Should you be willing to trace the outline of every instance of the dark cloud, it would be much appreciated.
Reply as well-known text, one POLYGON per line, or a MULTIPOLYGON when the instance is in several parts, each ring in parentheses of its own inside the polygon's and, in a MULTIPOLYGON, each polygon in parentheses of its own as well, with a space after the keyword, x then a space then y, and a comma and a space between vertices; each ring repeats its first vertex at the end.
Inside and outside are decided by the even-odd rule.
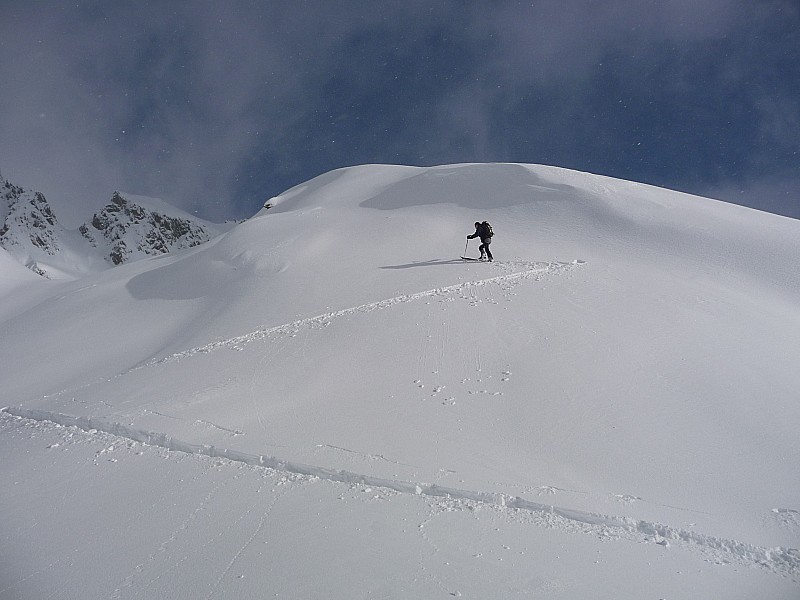
POLYGON ((800 14, 792 0, 766 0, 744 3, 737 0, 605 0, 514 2, 293 2, 83 2, 66 6, 17 0, 5 9, 0 31, 5 47, 0 59, 0 168, 19 184, 42 189, 68 218, 83 219, 116 189, 161 197, 213 220, 251 215, 266 198, 331 168, 364 163, 438 164, 465 161, 539 162, 602 173, 757 205, 767 190, 777 190, 769 209, 798 217, 797 161, 800 141, 800 14))

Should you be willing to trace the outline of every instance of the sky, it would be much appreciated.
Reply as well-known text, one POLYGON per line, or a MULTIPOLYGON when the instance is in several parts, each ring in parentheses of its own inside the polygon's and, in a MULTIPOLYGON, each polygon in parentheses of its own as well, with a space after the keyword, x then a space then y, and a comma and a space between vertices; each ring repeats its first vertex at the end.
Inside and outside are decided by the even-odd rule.
POLYGON ((521 162, 553 165, 663 186, 800 218, 800 4, 795 0, 647 0, 435 1, 177 1, 163 0, 72 2, 5 0, 0 7, 0 173, 15 184, 44 192, 62 222, 76 226, 109 201, 114 190, 157 197, 212 221, 250 217, 271 197, 333 168, 371 163, 430 165, 466 162, 521 162))

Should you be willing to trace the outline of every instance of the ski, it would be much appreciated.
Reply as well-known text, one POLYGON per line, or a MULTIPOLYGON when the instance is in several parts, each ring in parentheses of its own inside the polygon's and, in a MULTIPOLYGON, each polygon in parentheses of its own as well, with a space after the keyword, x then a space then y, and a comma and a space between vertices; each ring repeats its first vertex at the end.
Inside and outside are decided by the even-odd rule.
POLYGON ((480 261, 480 259, 476 258, 462 256, 460 257, 464 260, 471 261, 480 261))

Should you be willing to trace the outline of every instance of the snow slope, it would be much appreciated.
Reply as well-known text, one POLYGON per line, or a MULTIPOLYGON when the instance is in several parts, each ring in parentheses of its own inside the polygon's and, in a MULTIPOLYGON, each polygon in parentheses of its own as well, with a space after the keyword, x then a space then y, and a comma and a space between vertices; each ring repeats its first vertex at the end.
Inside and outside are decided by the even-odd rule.
POLYGON ((4 486, 0 598, 24 597, 409 597, 675 598, 724 597, 786 598, 800 595, 799 373, 800 340, 800 222, 653 187, 550 167, 506 164, 469 164, 424 168, 373 165, 334 171, 287 191, 254 217, 200 247, 130 264, 56 286, 40 301, 0 322, 1 407, 2 482, 4 486), (460 261, 472 222, 485 218, 495 229, 494 264, 460 261))
POLYGON ((48 281, 22 265, 4 249, 0 247, 0 322, 25 309, 41 297, 47 297, 54 286, 50 286, 48 281))

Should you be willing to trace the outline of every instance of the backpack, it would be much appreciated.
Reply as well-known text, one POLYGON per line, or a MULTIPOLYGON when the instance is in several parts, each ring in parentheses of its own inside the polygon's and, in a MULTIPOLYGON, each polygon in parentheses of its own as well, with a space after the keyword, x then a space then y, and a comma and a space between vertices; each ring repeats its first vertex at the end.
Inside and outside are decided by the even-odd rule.
POLYGON ((483 228, 483 231, 486 237, 493 237, 493 232, 492 227, 487 220, 481 223, 481 224, 483 228))

